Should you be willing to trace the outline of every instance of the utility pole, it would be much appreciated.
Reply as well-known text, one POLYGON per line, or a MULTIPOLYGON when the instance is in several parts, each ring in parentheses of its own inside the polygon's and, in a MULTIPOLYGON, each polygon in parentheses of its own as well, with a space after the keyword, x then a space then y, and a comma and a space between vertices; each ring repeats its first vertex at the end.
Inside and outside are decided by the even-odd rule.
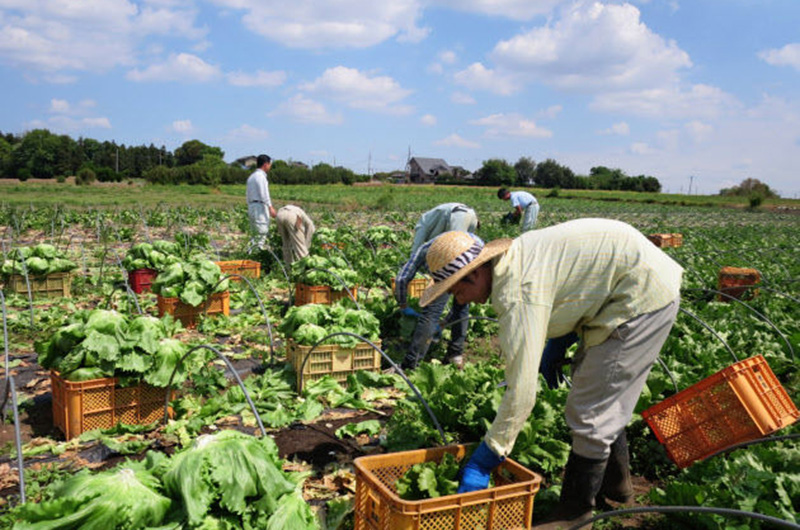
POLYGON ((694 176, 690 176, 689 179, 690 179, 688 195, 691 195, 692 188, 692 184, 694 179, 694 176))
POLYGON ((371 150, 369 151, 368 160, 368 169, 367 174, 370 179, 372 175, 371 164, 371 150))

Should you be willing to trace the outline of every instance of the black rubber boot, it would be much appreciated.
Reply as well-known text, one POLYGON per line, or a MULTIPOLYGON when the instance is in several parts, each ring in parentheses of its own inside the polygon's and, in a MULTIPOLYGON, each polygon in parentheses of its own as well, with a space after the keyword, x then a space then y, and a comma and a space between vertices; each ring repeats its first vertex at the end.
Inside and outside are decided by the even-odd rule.
POLYGON ((606 468, 600 491, 596 499, 596 504, 602 504, 604 498, 606 499, 625 504, 630 504, 633 500, 633 491, 630 472, 628 444, 625 431, 623 430, 617 439, 610 447, 611 451, 606 468))
MULTIPOLYGON (((555 511, 547 521, 532 527, 538 530, 566 530, 579 523, 585 522, 592 518, 595 499, 601 487, 608 459, 589 459, 571 452, 566 466, 559 503, 555 511)), ((583 528, 591 529, 591 525, 583 528)))

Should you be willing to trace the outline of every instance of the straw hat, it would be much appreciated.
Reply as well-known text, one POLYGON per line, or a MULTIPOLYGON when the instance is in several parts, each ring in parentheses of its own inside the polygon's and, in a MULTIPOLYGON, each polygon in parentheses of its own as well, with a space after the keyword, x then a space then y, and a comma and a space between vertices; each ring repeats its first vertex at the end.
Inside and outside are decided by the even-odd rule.
POLYGON ((442 234, 435 239, 428 249, 426 259, 429 270, 434 280, 434 284, 428 287, 423 293, 420 299, 420 306, 424 307, 445 293, 457 282, 470 272, 482 264, 505 252, 513 241, 507 238, 495 240, 485 244, 476 241, 467 232, 450 231, 442 234))

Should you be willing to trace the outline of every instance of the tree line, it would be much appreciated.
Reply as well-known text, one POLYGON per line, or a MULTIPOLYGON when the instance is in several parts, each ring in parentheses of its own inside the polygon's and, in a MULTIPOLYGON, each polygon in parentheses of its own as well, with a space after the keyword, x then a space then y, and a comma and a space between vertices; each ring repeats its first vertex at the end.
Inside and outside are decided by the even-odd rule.
MULTIPOLYGON (((131 146, 81 137, 76 140, 67 135, 57 135, 45 129, 36 129, 21 135, 0 132, 0 174, 23 181, 32 178, 61 180, 74 174, 78 183, 89 183, 95 180, 110 182, 136 178, 159 184, 199 184, 212 186, 244 183, 252 169, 224 162, 224 153, 221 148, 208 145, 196 139, 186 141, 173 152, 162 146, 149 145, 131 146)), ((470 181, 460 174, 440 176, 436 184, 470 184, 486 186, 507 186, 659 192, 662 184, 653 176, 628 176, 621 170, 600 166, 591 168, 589 175, 576 175, 570 168, 550 159, 537 163, 528 157, 521 157, 514 165, 500 159, 486 159, 470 181)), ((370 180, 370 176, 358 173, 346 168, 319 163, 310 168, 302 164, 275 160, 270 173, 270 181, 277 184, 315 184, 338 183, 349 184, 370 180)), ((380 180, 389 174, 378 174, 372 177, 380 180)))

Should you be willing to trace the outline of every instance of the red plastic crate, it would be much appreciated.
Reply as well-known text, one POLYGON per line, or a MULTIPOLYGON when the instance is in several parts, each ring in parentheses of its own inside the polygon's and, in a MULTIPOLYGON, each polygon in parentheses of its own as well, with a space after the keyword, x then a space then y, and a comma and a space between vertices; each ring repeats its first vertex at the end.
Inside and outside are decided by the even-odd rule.
POLYGON ((395 483, 415 464, 431 461, 439 462, 445 453, 453 454, 460 461, 467 455, 467 445, 450 446, 362 457, 354 461, 356 475, 355 530, 471 530, 484 529, 511 530, 531 528, 534 499, 543 478, 509 458, 505 459, 494 472, 495 487, 462 494, 457 494, 418 501, 407 501, 397 495, 395 483))
POLYGON ((181 321, 185 328, 190 329, 196 327, 198 316, 207 315, 223 314, 227 316, 230 314, 230 298, 229 291, 225 291, 221 293, 214 293, 202 303, 196 307, 184 303, 178 298, 165 298, 158 294, 157 300, 158 316, 162 318, 165 314, 169 314, 181 321))
MULTIPOLYGON (((132 425, 145 425, 162 420, 167 389, 154 387, 145 383, 124 388, 117 386, 117 378, 105 378, 83 381, 68 381, 63 379, 57 371, 51 371, 52 405, 54 425, 63 432, 67 440, 93 429, 109 429, 120 423, 132 425)), ((170 398, 174 399, 175 393, 173 389, 170 398)), ((172 417, 172 411, 168 409, 168 415, 172 417)))
POLYGON ((151 286, 158 274, 157 270, 146 268, 141 269, 136 269, 128 272, 128 281, 130 286, 134 293, 139 294, 151 291, 151 286))
POLYGON ((794 423, 800 416, 798 410, 762 356, 758 355, 734 364, 645 410, 642 415, 671 459, 678 467, 683 468, 718 451, 735 444, 762 437, 794 423))

